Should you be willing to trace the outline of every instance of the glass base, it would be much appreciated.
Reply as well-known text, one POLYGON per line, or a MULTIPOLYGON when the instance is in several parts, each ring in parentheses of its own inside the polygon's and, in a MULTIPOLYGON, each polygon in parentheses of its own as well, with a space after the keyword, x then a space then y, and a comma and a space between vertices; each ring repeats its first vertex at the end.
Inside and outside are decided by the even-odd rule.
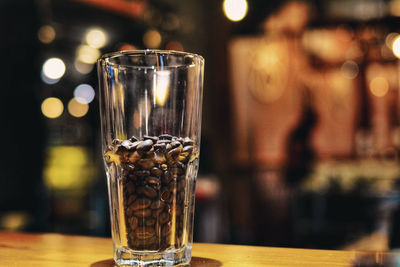
POLYGON ((143 252, 133 251, 125 248, 117 249, 114 260, 118 266, 178 266, 188 266, 190 262, 191 258, 191 253, 192 247, 188 246, 181 249, 172 249, 161 252, 143 252))

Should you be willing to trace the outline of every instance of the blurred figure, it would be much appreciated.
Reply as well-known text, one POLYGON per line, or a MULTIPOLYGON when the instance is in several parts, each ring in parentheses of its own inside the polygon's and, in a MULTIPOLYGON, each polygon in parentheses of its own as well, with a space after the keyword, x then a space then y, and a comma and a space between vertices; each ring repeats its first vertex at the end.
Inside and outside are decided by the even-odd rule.
POLYGON ((288 156, 285 166, 284 175, 288 185, 295 188, 304 181, 313 169, 316 158, 315 151, 312 144, 312 135, 317 123, 317 115, 312 105, 312 101, 311 96, 305 96, 302 113, 297 126, 294 127, 288 138, 286 149, 286 153, 288 156))
POLYGON ((255 244, 262 245, 287 246, 292 243, 291 216, 292 186, 299 184, 307 175, 312 168, 315 156, 311 142, 313 131, 316 125, 316 113, 312 97, 313 92, 310 85, 310 77, 314 74, 307 54, 302 47, 301 38, 309 19, 310 8, 305 2, 291 1, 285 3, 263 23, 263 36, 239 38, 231 42, 232 73, 234 102, 236 160, 240 166, 248 166, 249 177, 242 177, 235 189, 242 197, 240 201, 233 201, 233 206, 241 211, 234 210, 233 214, 245 214, 242 218, 233 218, 234 224, 238 223, 238 231, 246 233, 244 225, 251 229, 251 234, 245 234, 243 238, 251 236, 255 244))

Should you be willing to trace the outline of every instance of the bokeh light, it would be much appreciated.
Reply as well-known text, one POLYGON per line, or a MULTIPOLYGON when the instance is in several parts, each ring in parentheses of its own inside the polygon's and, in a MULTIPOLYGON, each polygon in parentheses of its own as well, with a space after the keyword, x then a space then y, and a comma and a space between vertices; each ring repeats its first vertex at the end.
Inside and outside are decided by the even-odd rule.
POLYGON ((341 72, 343 76, 349 79, 353 79, 357 76, 359 72, 359 68, 356 62, 349 60, 343 63, 341 67, 341 72))
POLYGON ((66 69, 64 62, 61 59, 57 58, 50 58, 43 64, 42 71, 44 75, 48 78, 52 80, 56 80, 61 78, 64 74, 66 69))
POLYGON ((248 5, 246 0, 225 0, 223 3, 223 10, 227 18, 232 21, 239 21, 241 20, 246 16, 248 8, 248 5))
POLYGON ((63 113, 64 107, 62 102, 60 99, 53 97, 49 97, 44 100, 41 105, 41 110, 44 116, 45 116, 48 118, 58 118, 63 113))
POLYGON ((89 108, 88 104, 83 104, 78 102, 76 98, 73 98, 69 101, 68 106, 68 111, 72 116, 77 117, 82 117, 86 115, 89 109, 89 108))
POLYGON ((394 55, 398 58, 400 58, 400 36, 397 36, 393 42, 392 48, 394 55))
POLYGON ((92 86, 91 86, 87 84, 81 84, 77 86, 74 91, 74 96, 77 101, 82 104, 88 104, 93 101, 93 100, 95 96, 95 92, 92 86))
POLYGON ((56 35, 56 31, 55 30, 52 26, 48 25, 44 25, 39 29, 38 34, 38 39, 43 43, 48 44, 55 40, 56 35))
POLYGON ((51 79, 46 76, 43 71, 42 69, 41 74, 41 78, 44 83, 52 85, 50 84, 55 84, 61 79, 51 79))
POLYGON ((180 51, 184 51, 184 47, 183 46, 180 42, 176 41, 171 41, 166 44, 165 49, 170 50, 180 51))
POLYGON ((156 30, 152 29, 147 31, 146 31, 143 37, 143 41, 145 46, 148 48, 158 48, 161 44, 162 39, 161 34, 156 30))
POLYGON ((77 71, 82 74, 86 74, 90 73, 93 69, 94 68, 94 64, 93 63, 89 64, 82 62, 78 59, 75 59, 74 62, 74 66, 77 71))
POLYGON ((103 47, 106 43, 107 39, 105 32, 102 29, 98 28, 93 28, 95 29, 90 29, 86 35, 86 41, 88 44, 90 46, 94 48, 99 48, 103 47))
POLYGON ((137 49, 134 45, 126 43, 124 44, 122 44, 119 48, 118 50, 121 51, 131 50, 135 50, 137 49))
POLYGON ((43 174, 44 178, 44 182, 47 187, 56 190, 61 190, 82 189, 89 185, 94 173, 93 167, 90 163, 90 157, 87 148, 78 146, 51 146, 47 148, 47 158, 43 174))
POLYGON ((385 38, 385 44, 388 48, 392 48, 393 46, 393 42, 397 39, 395 38, 399 37, 399 34, 395 32, 392 32, 388 34, 387 35, 385 38))
POLYGON ((77 56, 78 60, 84 63, 89 64, 94 64, 100 56, 100 51, 97 49, 87 45, 80 45, 77 50, 77 56))
POLYGON ((394 0, 389 3, 389 11, 391 15, 396 16, 400 16, 400 1, 398 0, 394 0))
POLYGON ((386 78, 382 77, 383 76, 379 76, 374 78, 370 81, 369 87, 370 86, 371 93, 375 96, 380 97, 382 97, 386 95, 389 89, 389 84, 386 78))

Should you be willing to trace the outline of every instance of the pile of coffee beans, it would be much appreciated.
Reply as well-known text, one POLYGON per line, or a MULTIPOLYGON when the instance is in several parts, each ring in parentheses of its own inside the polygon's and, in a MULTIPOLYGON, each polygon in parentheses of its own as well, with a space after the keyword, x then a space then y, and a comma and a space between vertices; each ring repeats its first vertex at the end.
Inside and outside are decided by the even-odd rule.
POLYGON ((186 177, 186 170, 193 153, 194 143, 190 138, 175 137, 167 134, 163 134, 159 136, 144 136, 142 140, 133 137, 128 140, 114 140, 105 155, 106 161, 110 163, 114 163, 122 169, 123 204, 128 246, 135 250, 163 250, 170 247, 180 248, 183 242, 185 197, 186 177))

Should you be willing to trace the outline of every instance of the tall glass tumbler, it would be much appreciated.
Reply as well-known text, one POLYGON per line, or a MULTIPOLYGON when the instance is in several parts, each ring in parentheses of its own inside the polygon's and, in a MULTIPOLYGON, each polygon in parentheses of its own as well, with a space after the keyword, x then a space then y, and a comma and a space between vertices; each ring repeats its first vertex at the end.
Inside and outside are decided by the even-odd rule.
POLYGON ((100 108, 103 152, 108 185, 114 255, 115 262, 120 265, 149 266, 167 266, 189 263, 191 258, 195 186, 199 159, 204 60, 201 56, 182 52, 155 50, 143 50, 111 53, 103 56, 98 60, 98 72, 100 92, 100 108))

